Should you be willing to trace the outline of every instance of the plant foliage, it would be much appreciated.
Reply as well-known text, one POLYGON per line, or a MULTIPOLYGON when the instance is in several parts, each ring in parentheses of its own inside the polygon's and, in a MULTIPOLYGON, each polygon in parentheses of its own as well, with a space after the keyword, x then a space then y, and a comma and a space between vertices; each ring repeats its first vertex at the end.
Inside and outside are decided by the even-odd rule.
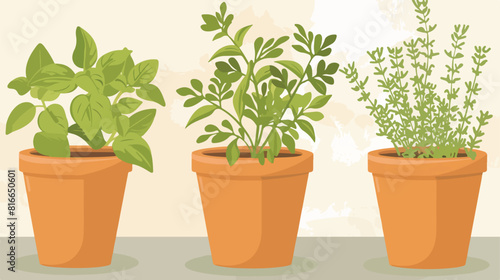
POLYGON ((387 137, 393 144, 399 155, 408 158, 452 158, 458 156, 460 149, 464 148, 468 156, 474 159, 477 154, 472 150, 478 148, 484 133, 482 129, 492 117, 491 113, 481 111, 476 119, 478 124, 472 126, 473 112, 477 97, 481 91, 478 82, 482 67, 487 63, 486 56, 491 49, 483 46, 476 46, 472 60, 475 65, 472 69, 473 79, 465 82, 466 92, 462 90, 459 85, 462 81, 460 75, 464 64, 460 61, 465 57, 463 53, 468 25, 455 25, 452 35, 451 49, 444 51, 450 62, 446 67, 448 74, 440 79, 447 83, 443 96, 439 95, 436 83, 430 79, 435 67, 431 60, 440 54, 434 51, 435 40, 430 38, 437 25, 430 25, 428 0, 412 0, 420 25, 417 30, 422 36, 403 43, 409 65, 405 65, 405 55, 402 47, 387 48, 387 56, 383 47, 368 52, 370 63, 374 65, 374 72, 378 85, 387 96, 385 104, 380 104, 366 88, 369 78, 361 78, 354 62, 341 70, 353 85, 353 90, 360 93, 359 101, 368 102, 367 108, 379 127, 377 135, 387 137), (462 93, 466 96, 462 106, 457 105, 457 100, 462 93), (400 154, 398 147, 404 147, 405 151, 400 154), (409 95, 410 91, 415 99, 410 101, 409 95), (468 134, 472 127, 472 134, 468 134))
POLYGON ((155 102, 162 106, 166 106, 161 91, 152 82, 158 72, 158 60, 148 60, 135 64, 131 56, 132 51, 126 48, 107 53, 99 58, 95 41, 84 29, 78 27, 76 31, 76 45, 73 55, 73 63, 80 69, 76 73, 68 66, 55 63, 46 48, 42 44, 38 44, 28 59, 25 77, 19 77, 10 82, 8 87, 17 91, 19 95, 30 94, 40 105, 24 102, 15 107, 9 116, 6 127, 6 135, 27 126, 35 117, 38 108, 42 109, 38 116, 38 125, 41 131, 35 134, 33 142, 35 148, 40 154, 53 157, 70 157, 70 146, 67 134, 73 134, 81 138, 91 147, 96 150, 112 143, 115 154, 123 161, 140 166, 152 172, 153 165, 150 147, 142 137, 150 128, 156 113, 155 108, 136 112, 144 100, 155 102), (74 92, 78 87, 84 92, 74 96, 70 106, 70 114, 75 124, 70 125, 64 108, 56 103, 50 104, 61 95, 74 92), (135 93, 136 97, 123 97, 124 93, 135 93), (106 141, 105 134, 109 135, 106 141))
POLYGON ((331 97, 327 92, 327 84, 334 85, 332 75, 337 72, 339 65, 335 63, 327 64, 324 59, 315 60, 315 58, 327 57, 332 53, 331 45, 336 41, 336 34, 325 37, 308 32, 300 25, 296 25, 298 32, 293 35, 298 43, 292 46, 297 52, 306 55, 310 61, 304 65, 292 60, 279 60, 284 52, 282 45, 289 40, 289 36, 267 39, 260 37, 253 42, 253 55, 244 52, 242 48, 246 34, 251 29, 251 25, 242 28, 233 35, 228 31, 235 16, 227 13, 227 5, 223 2, 215 15, 202 15, 205 24, 200 27, 207 32, 217 31, 214 40, 225 38, 231 43, 216 51, 209 61, 215 61, 216 70, 207 88, 197 79, 191 80, 191 87, 184 87, 177 90, 178 95, 190 97, 184 103, 184 107, 190 107, 203 103, 193 114, 188 122, 187 126, 210 116, 217 111, 223 112, 228 118, 219 125, 210 124, 205 127, 206 134, 200 136, 196 142, 201 143, 211 139, 212 143, 220 143, 229 139, 230 143, 227 148, 226 154, 229 164, 233 165, 240 157, 239 143, 243 143, 249 149, 252 158, 257 158, 262 165, 267 160, 272 163, 281 150, 282 145, 286 146, 290 152, 295 153, 295 142, 299 137, 298 129, 304 132, 315 141, 315 131, 311 121, 320 121, 324 116, 318 110, 327 104, 331 97), (320 95, 313 98, 313 93, 298 93, 305 84, 311 84, 320 95), (225 101, 231 101, 232 109, 228 109, 230 103, 225 101), (313 61, 318 63, 313 68, 313 61), (256 128, 252 132, 249 127, 256 128))

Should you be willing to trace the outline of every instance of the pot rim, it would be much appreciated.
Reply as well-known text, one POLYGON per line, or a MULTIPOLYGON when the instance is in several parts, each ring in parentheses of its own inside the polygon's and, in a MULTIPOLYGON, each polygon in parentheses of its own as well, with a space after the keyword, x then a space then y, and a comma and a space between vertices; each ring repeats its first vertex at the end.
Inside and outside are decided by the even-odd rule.
MULTIPOLYGON (((19 151, 19 170, 26 174, 50 177, 54 176, 61 177, 76 177, 103 171, 104 173, 110 168, 120 168, 127 172, 132 171, 132 165, 121 160, 116 155, 81 157, 51 157, 38 154, 34 148, 19 151)), ((75 152, 104 153, 114 152, 111 146, 105 146, 98 150, 94 150, 90 146, 78 145, 70 146, 70 151, 75 152)))
MULTIPOLYGON (((192 152, 192 171, 201 174, 213 174, 217 172, 222 172, 232 177, 274 177, 298 175, 308 173, 313 170, 313 153, 309 151, 300 149, 295 150, 297 156, 280 157, 276 157, 273 164, 267 161, 262 166, 256 158, 239 158, 237 162, 232 166, 229 165, 225 156, 220 156, 208 155, 208 153, 221 153, 225 154, 227 147, 215 147, 211 148, 200 149, 192 152)), ((239 146, 240 152, 250 152, 247 146, 239 146)), ((286 147, 280 150, 280 154, 291 154, 286 147)))
MULTIPOLYGON (((454 177, 465 176, 483 173, 487 171, 487 153, 479 150, 474 150, 477 154, 475 161, 468 157, 448 158, 407 158, 388 156, 389 153, 396 153, 396 148, 386 148, 372 151, 368 153, 368 171, 376 175, 381 175, 387 177, 411 177, 416 178, 420 177, 424 178, 429 177, 454 177)), ((460 149, 460 152, 465 152, 465 149, 460 149)), ((400 151, 404 151, 404 148, 399 148, 400 151)))

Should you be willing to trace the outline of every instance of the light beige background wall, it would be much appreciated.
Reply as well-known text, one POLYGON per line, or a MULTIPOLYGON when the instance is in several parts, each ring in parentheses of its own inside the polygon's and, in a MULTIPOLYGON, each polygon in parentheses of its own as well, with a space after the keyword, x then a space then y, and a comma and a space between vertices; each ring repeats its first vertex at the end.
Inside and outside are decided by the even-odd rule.
MULTIPOLYGON (((44 44, 57 62, 72 65, 71 57, 75 42, 74 34, 76 26, 82 26, 93 36, 98 45, 100 54, 125 47, 132 49, 135 61, 153 58, 159 59, 161 68, 155 82, 164 93, 168 107, 158 110, 157 119, 146 137, 154 153, 155 174, 151 174, 136 167, 129 177, 118 235, 123 236, 202 236, 206 234, 195 177, 190 168, 190 152, 208 146, 195 144, 195 139, 201 132, 204 124, 195 125, 189 129, 183 129, 192 111, 182 108, 183 99, 174 93, 177 88, 188 84, 191 78, 207 79, 215 66, 207 62, 210 54, 221 46, 221 42, 211 43, 212 35, 201 31, 201 14, 213 12, 220 1, 128 1, 26 0, 21 1, 3 1, 0 7, 0 137, 1 141, 0 174, 5 174, 7 168, 17 166, 19 150, 32 147, 32 136, 37 129, 35 121, 26 128, 7 137, 3 133, 8 115, 12 108, 30 97, 20 97, 6 86, 10 80, 23 74, 31 50, 40 42, 44 44)), ((336 85, 328 89, 334 96, 333 102, 325 108, 326 118, 316 126, 318 139, 315 144, 305 138, 297 146, 315 152, 315 170, 310 176, 300 227, 300 235, 378 236, 382 233, 371 174, 367 172, 366 155, 369 150, 391 146, 386 140, 375 136, 376 127, 362 104, 358 104, 343 75, 336 75, 336 85)), ((339 34, 334 55, 329 59, 345 65, 348 61, 357 60, 364 74, 369 74, 372 70, 367 63, 366 51, 379 46, 394 45, 414 35, 416 24, 410 0, 305 1, 297 0, 228 0, 230 11, 236 14, 234 28, 255 23, 247 37, 290 35, 296 22, 323 34, 339 34)), ((496 116, 485 130, 487 135, 481 147, 489 153, 489 170, 484 176, 474 230, 474 236, 500 236, 498 217, 500 210, 500 150, 498 144, 500 140, 500 41, 497 30, 500 1, 431 0, 432 20, 439 25, 434 36, 439 39, 438 50, 448 46, 453 23, 465 23, 471 25, 466 51, 469 57, 475 44, 492 46, 490 61, 480 82, 484 90, 480 97, 478 109, 491 110, 496 116)), ((33 236, 24 184, 21 180, 19 187, 20 236, 33 236)), ((5 175, 0 175, 2 186, 0 193, 0 218, 6 215, 5 175)), ((437 74, 444 75, 443 60, 437 60, 437 74)), ((6 227, 0 227, 1 236, 6 234, 6 227)), ((470 65, 466 64, 466 73, 470 76, 470 65)), ((64 103, 67 107, 70 98, 65 98, 64 103)), ((76 138, 73 144, 82 144, 76 138)), ((378 89, 371 84, 373 92, 378 89)), ((57 212, 53 220, 57 223, 57 212)))

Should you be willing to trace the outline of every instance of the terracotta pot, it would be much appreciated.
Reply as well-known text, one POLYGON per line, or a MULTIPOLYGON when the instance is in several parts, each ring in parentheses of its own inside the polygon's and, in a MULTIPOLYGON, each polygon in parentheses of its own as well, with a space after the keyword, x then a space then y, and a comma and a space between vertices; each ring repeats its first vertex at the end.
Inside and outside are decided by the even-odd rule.
POLYGON ((273 164, 266 162, 264 166, 260 165, 257 159, 250 158, 247 148, 240 147, 241 156, 235 165, 229 166, 225 157, 226 148, 214 148, 195 151, 192 155, 192 170, 197 173, 213 263, 219 266, 243 268, 263 268, 287 266, 291 264, 296 240, 308 175, 313 169, 313 153, 302 150, 296 150, 296 154, 292 154, 285 149, 281 150, 280 156, 276 158, 273 164))
POLYGON ((385 149, 370 152, 368 156, 368 168, 373 175, 374 179, 389 261, 392 266, 409 268, 430 269, 450 268, 464 266, 466 262, 482 175, 487 170, 487 154, 477 150, 477 157, 474 161, 463 154, 460 158, 440 159, 406 159, 396 156, 396 149, 385 149))
POLYGON ((128 172, 132 170, 131 164, 125 163, 115 156, 111 147, 106 147, 95 151, 85 146, 71 146, 71 158, 56 158, 39 155, 34 149, 25 150, 20 152, 20 169, 24 174, 25 181, 31 216, 40 264, 47 266, 80 268, 106 266, 111 262, 128 172))

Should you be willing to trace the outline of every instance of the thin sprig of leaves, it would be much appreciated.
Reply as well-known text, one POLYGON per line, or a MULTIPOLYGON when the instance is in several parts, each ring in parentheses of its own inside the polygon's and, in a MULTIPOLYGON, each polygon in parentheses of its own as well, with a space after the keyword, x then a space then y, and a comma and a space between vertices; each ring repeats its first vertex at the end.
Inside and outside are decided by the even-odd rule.
POLYGON ((430 81, 435 66, 431 60, 440 54, 434 50, 435 40, 430 36, 437 26, 430 24, 428 0, 412 0, 420 25, 417 29, 421 36, 403 43, 411 66, 406 68, 403 47, 387 48, 388 56, 386 56, 384 47, 368 52, 370 63, 374 65, 374 75, 382 91, 388 95, 385 105, 379 104, 366 89, 369 78, 361 78, 354 62, 341 70, 353 86, 353 90, 360 93, 359 101, 368 102, 367 106, 379 127, 377 135, 386 137, 393 143, 398 155, 408 158, 450 158, 457 157, 461 149, 464 149, 468 156, 474 159, 477 154, 472 150, 478 148, 484 133, 482 129, 492 117, 491 113, 481 111, 477 119, 477 125, 472 127, 472 134, 469 135, 476 98, 481 90, 477 80, 487 62, 486 55, 491 49, 483 46, 476 46, 472 60, 474 64, 472 80, 465 82, 466 89, 465 100, 462 107, 456 104, 460 94, 461 71, 464 64, 460 61, 465 57, 463 50, 469 25, 456 25, 451 36, 453 48, 443 51, 451 61, 446 67, 447 75, 440 78, 449 85, 444 91, 444 97, 439 94, 436 83, 430 81), (414 96, 413 102, 409 97, 410 91, 414 96), (404 152, 400 154, 399 147, 404 147, 404 152), (390 65, 384 66, 388 57, 390 65))

